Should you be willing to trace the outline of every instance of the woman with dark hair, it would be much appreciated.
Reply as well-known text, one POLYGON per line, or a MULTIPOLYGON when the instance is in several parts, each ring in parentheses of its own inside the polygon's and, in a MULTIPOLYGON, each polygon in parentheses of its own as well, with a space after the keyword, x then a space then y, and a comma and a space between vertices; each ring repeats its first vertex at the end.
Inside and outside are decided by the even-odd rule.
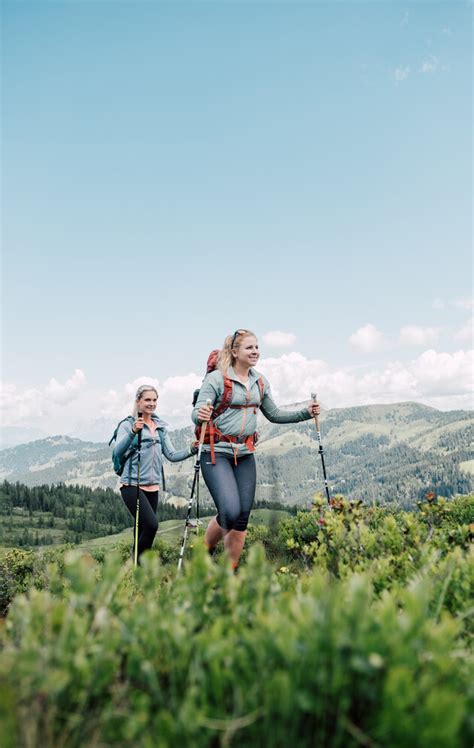
POLYGON ((256 441, 257 413, 259 408, 269 421, 276 423, 293 423, 310 419, 320 413, 320 406, 316 402, 298 411, 285 411, 278 408, 273 399, 267 379, 253 368, 259 359, 259 348, 256 336, 249 330, 241 329, 226 337, 218 359, 218 368, 207 375, 201 387, 192 415, 193 421, 198 425, 207 423, 201 466, 202 474, 219 513, 209 524, 204 538, 210 554, 222 538, 235 571, 244 546, 248 521, 255 495, 256 481, 255 451, 256 441), (205 405, 209 399, 213 405, 205 405))
POLYGON ((138 525, 138 543, 137 558, 146 550, 151 549, 158 527, 158 521, 156 515, 160 487, 163 490, 163 455, 172 462, 182 461, 198 451, 193 443, 188 449, 175 450, 167 431, 166 424, 155 413, 158 396, 157 390, 153 386, 146 384, 139 387, 136 394, 132 415, 121 422, 118 428, 113 454, 115 459, 123 464, 122 479, 120 490, 124 502, 131 515, 136 519, 137 501, 137 492, 139 500, 138 525), (138 435, 141 431, 140 458, 140 474, 138 474, 138 435))

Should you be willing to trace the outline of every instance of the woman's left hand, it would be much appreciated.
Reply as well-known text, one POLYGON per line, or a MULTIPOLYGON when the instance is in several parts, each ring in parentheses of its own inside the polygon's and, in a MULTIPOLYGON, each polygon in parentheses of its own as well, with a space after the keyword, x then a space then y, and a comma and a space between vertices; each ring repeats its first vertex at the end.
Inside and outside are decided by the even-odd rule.
POLYGON ((319 416, 320 414, 320 404, 316 402, 312 402, 308 407, 308 411, 309 413, 312 417, 319 416))

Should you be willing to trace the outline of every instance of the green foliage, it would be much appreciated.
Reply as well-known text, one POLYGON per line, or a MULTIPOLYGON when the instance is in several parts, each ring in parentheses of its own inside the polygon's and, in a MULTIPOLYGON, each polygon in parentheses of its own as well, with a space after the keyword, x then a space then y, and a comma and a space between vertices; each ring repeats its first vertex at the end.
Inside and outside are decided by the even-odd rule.
POLYGON ((4 628, 0 666, 0 712, 7 746, 78 748, 110 745, 163 748, 176 744, 201 748, 270 746, 274 748, 303 747, 448 748, 473 744, 474 678, 472 653, 473 528, 474 496, 447 501, 430 494, 414 513, 334 499, 330 512, 320 498, 312 510, 283 520, 249 527, 247 549, 238 576, 232 574, 224 552, 213 562, 204 551, 201 536, 190 534, 184 574, 175 576, 179 545, 156 539, 153 552, 145 554, 142 568, 132 569, 128 540, 111 550, 97 547, 87 554, 59 549, 36 553, 19 549, 7 552, 0 560, 0 603, 4 612, 15 594, 4 628))
MULTIPOLYGON (((0 616, 5 616, 11 602, 16 595, 26 591, 33 587, 37 589, 44 589, 48 581, 48 567, 53 564, 61 571, 64 564, 64 554, 73 546, 65 546, 60 549, 49 549, 41 553, 36 553, 31 550, 19 549, 11 549, 4 552, 0 557, 0 616)), ((100 551, 97 558, 100 560, 100 551)))
POLYGON ((11 601, 16 594, 26 591, 31 585, 31 578, 33 573, 35 562, 34 555, 31 551, 27 551, 19 549, 13 549, 5 554, 0 560, 0 616, 4 616, 7 612, 8 606, 11 601))
POLYGON ((338 578, 344 578, 353 572, 370 570, 377 591, 390 587, 396 582, 405 582, 418 570, 424 566, 435 551, 442 557, 456 547, 467 549, 471 543, 474 529, 467 523, 474 521, 474 496, 447 501, 443 499, 421 502, 420 512, 409 512, 384 509, 380 507, 364 507, 361 502, 350 502, 341 497, 333 499, 330 511, 321 498, 316 499, 313 510, 309 512, 299 512, 296 517, 282 521, 279 525, 277 543, 288 553, 288 561, 295 560, 303 563, 306 567, 313 566, 329 571, 338 578), (458 524, 457 517, 465 520, 467 524, 458 524))
MULTIPOLYGON (((183 574, 176 579, 153 553, 144 557, 143 566, 134 572, 117 554, 109 554, 102 565, 73 551, 66 554, 62 568, 50 567, 48 589, 17 596, 8 615, 0 664, 3 685, 0 696, 10 744, 51 748, 113 745, 167 748, 172 745, 286 748, 290 745, 350 748, 362 745, 392 748, 448 748, 469 744, 473 701, 472 661, 463 641, 461 620, 446 611, 429 570, 422 570, 407 587, 377 595, 368 573, 356 573, 339 580, 321 569, 300 578, 273 572, 260 546, 254 545, 240 574, 234 578, 224 560, 216 565, 197 547, 183 574)), ((444 589, 451 570, 447 555, 444 569, 438 568, 439 582, 444 589)))

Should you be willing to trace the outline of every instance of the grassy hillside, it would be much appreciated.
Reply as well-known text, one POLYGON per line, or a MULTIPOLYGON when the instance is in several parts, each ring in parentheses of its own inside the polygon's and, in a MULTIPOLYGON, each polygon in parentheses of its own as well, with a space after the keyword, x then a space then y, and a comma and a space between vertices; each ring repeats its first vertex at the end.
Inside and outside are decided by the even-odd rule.
MULTIPOLYGON (((350 498, 361 498, 365 501, 395 502, 407 507, 411 506, 431 488, 446 496, 470 492, 474 486, 472 466, 474 429, 472 413, 465 411, 443 412, 414 403, 402 403, 393 405, 377 405, 329 410, 321 414, 321 426, 328 476, 332 492, 340 492, 350 498)), ((260 438, 257 454, 258 471, 257 500, 278 501, 283 503, 305 505, 313 493, 323 489, 321 465, 313 420, 287 426, 269 423, 262 417, 260 421, 260 438)), ((108 447, 65 437, 54 437, 0 452, 0 475, 12 482, 19 481, 29 485, 58 482, 68 485, 81 484, 91 487, 116 488, 119 481, 113 472, 108 447)), ((189 460, 179 463, 165 463, 169 497, 177 504, 184 504, 189 494, 193 463, 189 460)), ((176 448, 184 447, 193 438, 193 428, 173 431, 171 435, 176 448)), ((211 501, 203 486, 203 501, 211 501)))
MULTIPOLYGON (((44 546, 68 543, 76 544, 97 537, 112 535, 132 525, 132 519, 123 502, 120 494, 110 489, 92 489, 82 486, 48 485, 29 487, 19 483, 13 484, 4 481, 0 486, 0 545, 21 547, 44 546)), ((158 507, 158 519, 181 519, 185 517, 187 509, 162 500, 158 507)))
MULTIPOLYGON (((52 545, 72 544, 81 545, 85 543, 88 547, 97 547, 102 543, 109 547, 126 537, 128 541, 133 521, 119 494, 109 489, 92 489, 81 486, 46 486, 28 487, 21 484, 10 484, 5 481, 0 486, 0 547, 44 547, 52 545)), ((158 507, 158 516, 160 523, 158 535, 165 542, 172 542, 182 531, 183 521, 187 514, 187 500, 185 506, 177 507, 172 503, 161 500, 158 507), (182 528, 171 531, 172 526, 182 528)), ((278 506, 273 508, 256 508, 252 515, 252 521, 256 524, 276 522, 278 518, 288 516, 288 512, 283 511, 278 506)), ((201 520, 214 514, 214 508, 202 503, 200 509, 201 520)), ((190 516, 195 519, 197 514, 197 507, 195 502, 190 516)))

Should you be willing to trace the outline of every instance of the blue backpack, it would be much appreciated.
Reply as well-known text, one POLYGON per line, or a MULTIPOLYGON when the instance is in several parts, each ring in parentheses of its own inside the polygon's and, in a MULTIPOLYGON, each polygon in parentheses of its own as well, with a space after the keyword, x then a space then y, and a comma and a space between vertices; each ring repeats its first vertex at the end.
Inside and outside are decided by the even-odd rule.
MULTIPOLYGON (((112 460, 115 473, 119 476, 121 476, 128 458, 132 456, 138 449, 138 435, 135 436, 128 450, 120 457, 116 454, 112 454, 112 460)), ((120 421, 117 425, 111 438, 108 444, 111 446, 114 441, 116 441, 118 432, 120 425, 126 421, 128 421, 132 424, 136 421, 132 416, 128 416, 120 421)))

